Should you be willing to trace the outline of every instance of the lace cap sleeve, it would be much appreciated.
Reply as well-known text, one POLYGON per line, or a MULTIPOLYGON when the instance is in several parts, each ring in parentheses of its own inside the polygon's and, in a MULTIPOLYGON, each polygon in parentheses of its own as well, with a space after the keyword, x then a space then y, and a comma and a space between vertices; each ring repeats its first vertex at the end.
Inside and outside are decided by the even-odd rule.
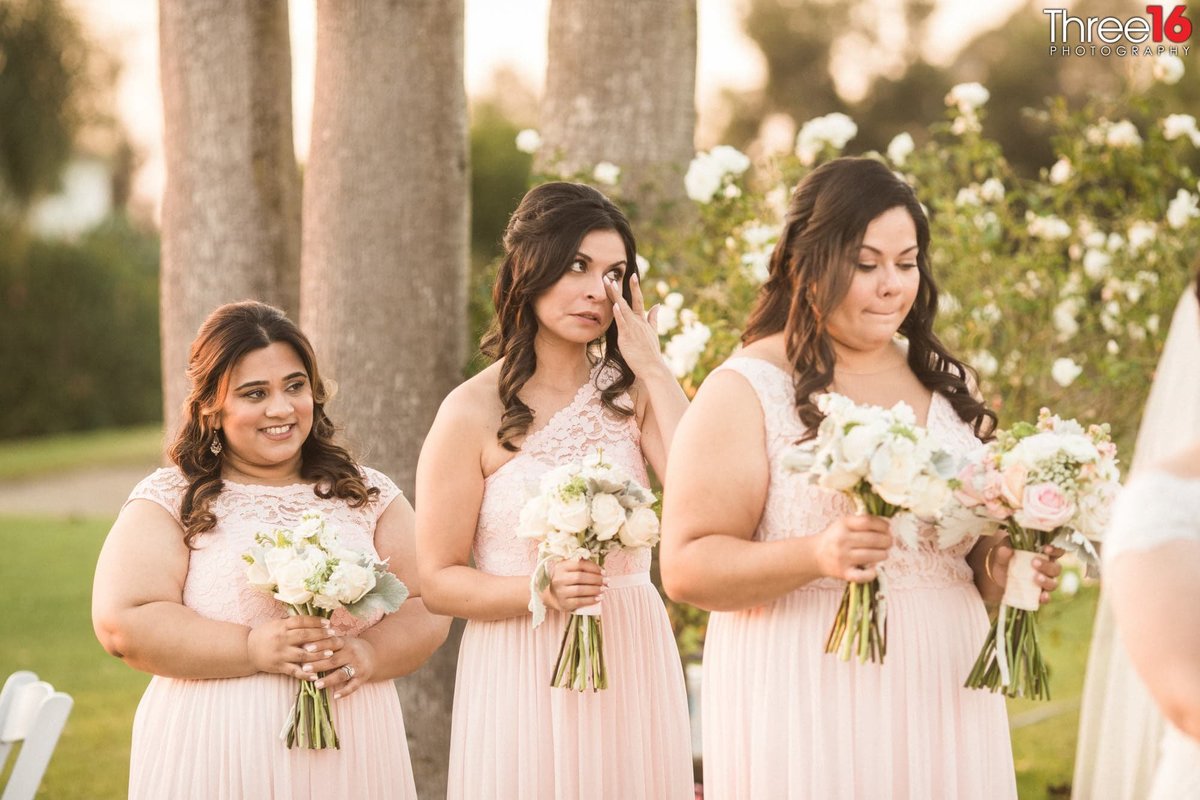
POLYGON ((1183 478, 1163 471, 1147 471, 1136 476, 1129 481, 1116 501, 1108 533, 1104 541, 1104 558, 1109 561, 1127 552, 1145 551, 1174 541, 1200 541, 1200 480, 1183 478))
POLYGON ((368 487, 375 487, 379 489, 379 495, 372 504, 376 521, 380 517, 394 499, 403 494, 402 490, 387 476, 381 472, 372 468, 363 466, 361 470, 368 487))
POLYGON ((180 513, 181 501, 188 484, 187 480, 177 467, 168 467, 159 469, 139 482, 134 488, 125 503, 138 499, 149 500, 164 508, 174 520, 182 525, 180 513))

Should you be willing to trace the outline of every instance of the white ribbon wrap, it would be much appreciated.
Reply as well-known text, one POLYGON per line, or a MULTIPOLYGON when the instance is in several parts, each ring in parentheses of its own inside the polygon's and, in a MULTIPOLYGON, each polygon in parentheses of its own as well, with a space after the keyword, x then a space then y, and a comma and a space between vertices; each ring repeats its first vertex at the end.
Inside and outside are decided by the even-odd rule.
POLYGON ((1007 655, 1006 624, 1007 610, 1011 608, 1034 612, 1040 607, 1040 597, 1042 589, 1037 582, 1038 573, 1031 564, 1038 554, 1031 551, 1016 550, 1009 564, 1005 590, 997 615, 996 656, 1001 678, 1001 686, 1008 687, 1011 682, 1007 655))

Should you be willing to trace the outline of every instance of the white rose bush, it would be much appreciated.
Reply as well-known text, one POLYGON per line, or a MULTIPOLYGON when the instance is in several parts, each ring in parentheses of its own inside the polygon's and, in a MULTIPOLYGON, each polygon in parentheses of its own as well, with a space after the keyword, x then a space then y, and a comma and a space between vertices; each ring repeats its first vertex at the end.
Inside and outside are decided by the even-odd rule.
POLYGON ((982 448, 962 467, 954 482, 956 500, 980 517, 1005 528, 1015 552, 1009 566, 1004 595, 996 619, 965 685, 1036 700, 1049 700, 1048 670, 1038 640, 1037 625, 1041 591, 1032 562, 1048 544, 1070 551, 1093 569, 1098 558, 1089 540, 1100 536, 1106 526, 1119 485, 1118 455, 1107 424, 1084 427, 1074 420, 1065 420, 1042 408, 1036 423, 1018 422, 982 448))
MULTIPOLYGON (((546 611, 539 594, 549 586, 554 565, 565 560, 590 560, 603 568, 606 557, 616 551, 654 547, 660 536, 659 520, 653 508, 655 496, 623 468, 605 461, 602 449, 582 460, 558 467, 543 476, 537 492, 522 506, 516 535, 538 543, 536 567, 531 578, 530 607, 533 628, 543 623, 546 611)), ((579 691, 607 689, 609 683, 604 656, 602 623, 599 604, 575 610, 567 622, 552 676, 552 687, 579 691)))
MULTIPOLYGON (((825 416, 815 437, 794 446, 785 457, 784 465, 789 471, 805 475, 813 484, 849 495, 861 513, 897 520, 903 512, 925 522, 938 522, 952 495, 950 480, 958 468, 953 456, 933 444, 925 429, 918 426, 912 408, 901 402, 890 409, 856 404, 842 395, 827 392, 818 399, 818 406, 825 416)), ((826 643, 826 651, 842 659, 884 663, 887 642, 886 561, 878 568, 878 577, 868 583, 848 583, 826 643)), ((915 534, 915 526, 907 525, 903 528, 915 534)), ((915 547, 915 538, 907 543, 915 547)))
MULTIPOLYGON (((339 607, 358 618, 366 618, 376 613, 390 613, 398 609, 408 597, 408 588, 388 570, 386 563, 369 554, 344 547, 336 530, 318 513, 306 513, 294 529, 279 529, 255 535, 256 544, 241 556, 246 563, 245 576, 250 586, 271 595, 285 605, 290 614, 329 618, 339 607)), ((331 716, 327 689, 317 689, 310 681, 301 681, 296 700, 280 735, 288 748, 323 749, 340 747, 331 716)))

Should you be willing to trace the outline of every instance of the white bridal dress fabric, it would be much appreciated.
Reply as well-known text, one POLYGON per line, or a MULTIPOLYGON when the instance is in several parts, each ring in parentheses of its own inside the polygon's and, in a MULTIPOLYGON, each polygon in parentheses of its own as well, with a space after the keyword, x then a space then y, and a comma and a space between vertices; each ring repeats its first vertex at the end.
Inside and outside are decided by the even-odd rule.
MULTIPOLYGON (((1103 589, 1094 627, 1083 695, 1072 792, 1074 800, 1143 800, 1148 795, 1157 764, 1164 726, 1161 716, 1118 641, 1112 611, 1103 589)), ((1147 466, 1160 461, 1200 437, 1200 312, 1193 287, 1188 288, 1177 305, 1143 416, 1130 472, 1132 478, 1147 466)))

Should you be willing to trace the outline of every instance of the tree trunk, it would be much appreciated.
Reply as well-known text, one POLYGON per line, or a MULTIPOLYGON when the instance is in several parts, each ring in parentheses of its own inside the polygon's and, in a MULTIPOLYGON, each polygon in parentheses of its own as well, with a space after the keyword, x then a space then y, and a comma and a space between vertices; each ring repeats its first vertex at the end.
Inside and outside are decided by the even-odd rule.
MULTIPOLYGON (((330 413, 362 461, 386 472, 411 496, 418 453, 442 399, 461 379, 465 358, 468 227, 467 128, 463 68, 464 0, 406 0, 402 2, 322 0, 318 3, 316 80, 310 156, 305 182, 301 294, 302 319, 326 370, 340 385, 330 413)), ((456 647, 452 640, 415 675, 399 681, 417 787, 422 797, 444 797, 456 647)))
POLYGON ((683 175, 694 153, 697 14, 695 0, 551 0, 547 73, 541 117, 542 146, 538 155, 538 170, 567 175, 590 171, 603 160, 621 167, 620 196, 635 201, 644 212, 655 214, 658 204, 684 198, 683 175))
POLYGON ((184 373, 189 345, 204 317, 221 303, 254 298, 278 305, 294 315, 299 307, 300 189, 292 136, 291 73, 287 3, 283 0, 160 0, 160 42, 167 178, 162 214, 161 328, 163 349, 164 411, 168 435, 176 430, 187 385, 184 373))

